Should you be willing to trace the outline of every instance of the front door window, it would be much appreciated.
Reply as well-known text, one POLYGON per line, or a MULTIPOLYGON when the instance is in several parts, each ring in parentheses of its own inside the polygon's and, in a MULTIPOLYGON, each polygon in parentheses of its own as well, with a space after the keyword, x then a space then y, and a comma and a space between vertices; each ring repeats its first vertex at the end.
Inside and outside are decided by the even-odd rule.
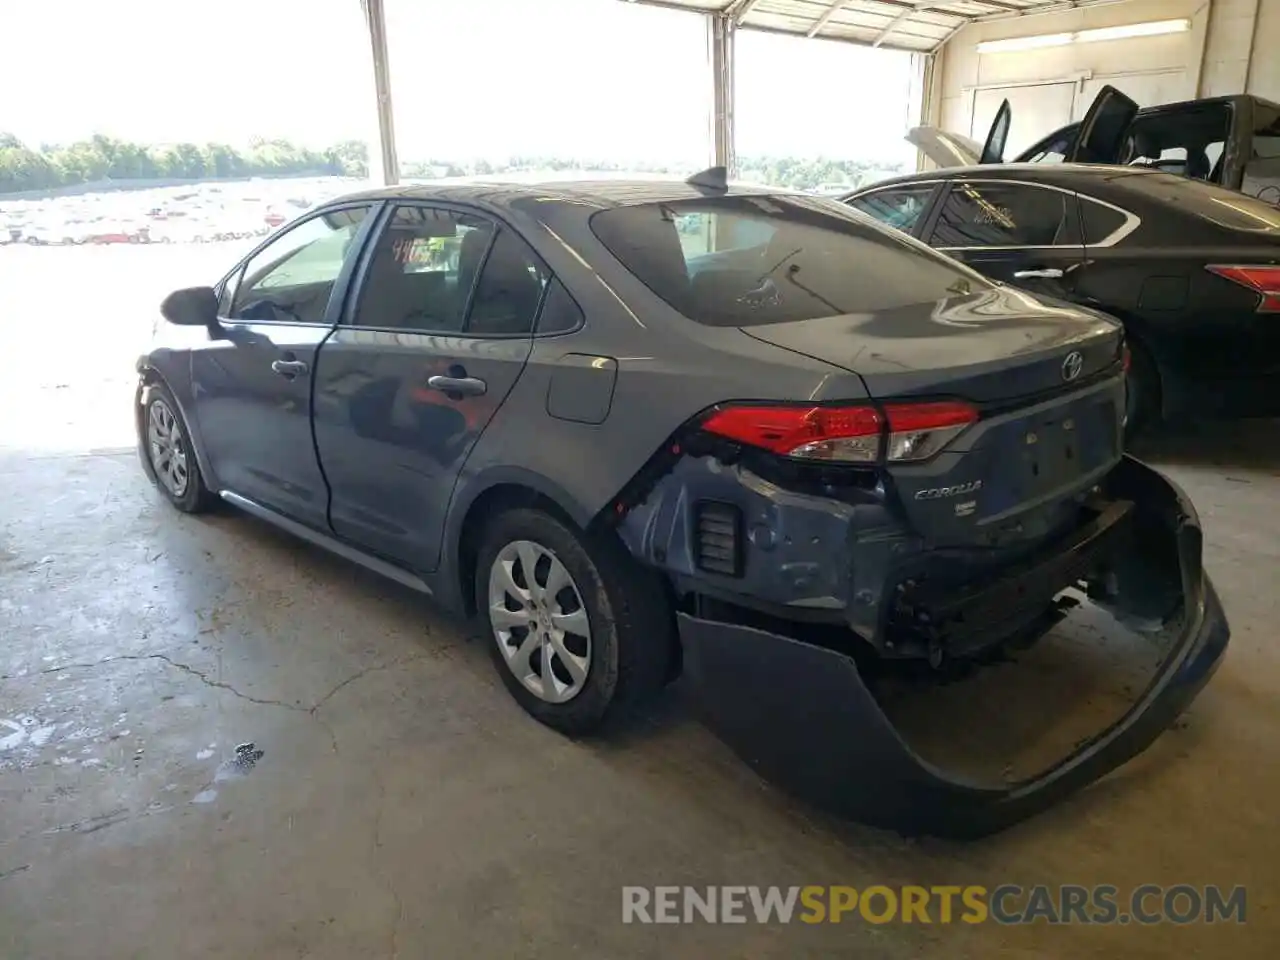
POLYGON ((257 322, 275 322, 317 324, 324 322, 329 298, 357 232, 368 211, 364 206, 326 212, 300 223, 272 241, 247 261, 236 287, 229 319, 257 322))

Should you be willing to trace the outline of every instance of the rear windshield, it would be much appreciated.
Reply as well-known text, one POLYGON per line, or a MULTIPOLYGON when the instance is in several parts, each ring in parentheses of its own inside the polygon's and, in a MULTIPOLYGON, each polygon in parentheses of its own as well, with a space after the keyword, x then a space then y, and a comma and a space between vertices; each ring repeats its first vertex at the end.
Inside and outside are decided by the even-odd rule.
POLYGON ((590 225, 603 244, 636 276, 671 306, 698 323, 715 326, 749 326, 886 310, 990 288, 990 284, 978 274, 832 200, 799 196, 736 196, 628 206, 594 213, 590 225))
POLYGON ((1215 185, 1170 174, 1151 173, 1130 177, 1125 184, 1136 191, 1229 229, 1254 233, 1272 234, 1280 232, 1280 208, 1261 199, 1215 185))

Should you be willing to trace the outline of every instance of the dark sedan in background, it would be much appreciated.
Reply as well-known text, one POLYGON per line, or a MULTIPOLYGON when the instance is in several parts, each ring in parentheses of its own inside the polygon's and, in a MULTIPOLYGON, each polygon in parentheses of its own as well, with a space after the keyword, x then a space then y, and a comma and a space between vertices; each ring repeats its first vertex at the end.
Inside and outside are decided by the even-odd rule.
POLYGON ((1067 164, 993 164, 920 173, 877 183, 844 198, 853 208, 920 239, 994 279, 1046 296, 1101 310, 1123 321, 1131 354, 1127 415, 1131 432, 1156 421, 1205 416, 1270 416, 1280 414, 1280 393, 1275 389, 1280 369, 1280 209, 1256 198, 1171 173, 1137 167, 1067 164))

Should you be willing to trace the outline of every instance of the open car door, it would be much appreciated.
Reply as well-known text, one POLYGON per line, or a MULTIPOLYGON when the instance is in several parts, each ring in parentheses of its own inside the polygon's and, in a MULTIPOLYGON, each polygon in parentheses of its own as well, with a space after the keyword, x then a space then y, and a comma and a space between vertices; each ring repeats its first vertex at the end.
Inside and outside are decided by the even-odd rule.
POLYGON ((987 138, 980 155, 979 164, 995 164, 1003 162, 1005 145, 1007 140, 1011 123, 1011 109, 1009 101, 1005 98, 1000 106, 989 130, 987 138))
POLYGON ((1004 100, 990 129, 985 144, 981 145, 969 137, 942 130, 938 127, 926 125, 914 127, 907 132, 905 139, 923 153, 939 168, 948 168, 1002 162, 1004 148, 1010 127, 1011 113, 1009 102, 1004 100))
POLYGON ((1107 85, 1100 90, 1081 122, 1077 137, 1064 159, 1067 163, 1118 163, 1129 129, 1139 109, 1137 103, 1114 87, 1107 85))

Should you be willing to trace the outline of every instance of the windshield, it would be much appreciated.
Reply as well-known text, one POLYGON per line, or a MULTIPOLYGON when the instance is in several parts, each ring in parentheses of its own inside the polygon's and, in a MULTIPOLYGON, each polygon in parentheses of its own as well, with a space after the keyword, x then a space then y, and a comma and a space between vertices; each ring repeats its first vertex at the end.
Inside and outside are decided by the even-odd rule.
POLYGON ((1166 173, 1149 173, 1129 177, 1126 186, 1148 196, 1232 230, 1271 234, 1280 232, 1280 208, 1258 198, 1208 183, 1166 173))
POLYGON ((881 311, 989 289, 992 285, 978 274, 898 232, 882 226, 836 202, 818 198, 783 196, 737 196, 629 206, 598 212, 591 219, 591 227, 603 244, 636 276, 671 306, 698 323, 717 326, 748 326, 881 311))

